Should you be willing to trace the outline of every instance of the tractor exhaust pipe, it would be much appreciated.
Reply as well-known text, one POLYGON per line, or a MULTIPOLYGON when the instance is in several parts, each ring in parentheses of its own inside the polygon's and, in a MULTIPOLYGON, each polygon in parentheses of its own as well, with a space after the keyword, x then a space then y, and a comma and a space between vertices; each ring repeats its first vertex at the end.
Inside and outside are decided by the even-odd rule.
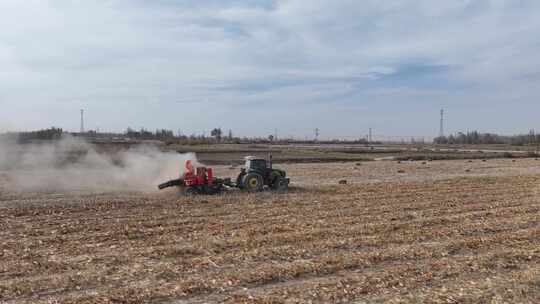
POLYGON ((165 188, 176 186, 179 186, 183 184, 183 180, 181 179, 174 179, 169 181, 168 181, 158 185, 158 188, 161 190, 165 188))

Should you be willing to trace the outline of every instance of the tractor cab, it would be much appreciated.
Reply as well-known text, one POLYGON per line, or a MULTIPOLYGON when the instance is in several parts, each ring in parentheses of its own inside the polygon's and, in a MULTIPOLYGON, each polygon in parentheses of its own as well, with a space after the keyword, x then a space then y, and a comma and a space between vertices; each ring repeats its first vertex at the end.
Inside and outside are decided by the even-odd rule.
POLYGON ((245 170, 248 171, 255 171, 264 172, 268 169, 267 162, 265 159, 259 159, 251 157, 246 157, 245 160, 245 170))

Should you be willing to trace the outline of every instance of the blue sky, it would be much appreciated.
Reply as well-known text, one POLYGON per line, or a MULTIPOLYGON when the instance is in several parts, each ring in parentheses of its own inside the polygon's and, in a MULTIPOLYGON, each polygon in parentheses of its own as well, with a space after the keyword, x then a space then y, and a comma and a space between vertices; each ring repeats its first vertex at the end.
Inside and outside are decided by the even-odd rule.
POLYGON ((446 132, 475 130, 512 134, 540 128, 537 114, 540 110, 540 1, 473 0, 431 1, 361 1, 353 0, 331 1, 304 0, 262 1, 251 0, 219 1, 172 0, 150 1, 34 1, 0 0, 0 130, 30 130, 54 125, 69 130, 78 130, 78 109, 85 108, 87 128, 120 131, 127 127, 166 128, 200 134, 218 126, 239 135, 264 136, 277 130, 282 136, 311 137, 315 127, 320 128, 322 137, 364 137, 370 126, 378 136, 433 136, 438 134, 438 112, 443 106, 447 114, 446 132))

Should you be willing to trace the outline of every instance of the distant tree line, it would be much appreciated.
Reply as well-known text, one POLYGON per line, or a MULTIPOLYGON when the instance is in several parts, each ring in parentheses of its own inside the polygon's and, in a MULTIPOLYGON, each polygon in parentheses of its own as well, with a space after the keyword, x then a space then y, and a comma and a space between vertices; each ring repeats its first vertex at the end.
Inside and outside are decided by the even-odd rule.
POLYGON ((53 140, 61 138, 64 131, 60 128, 51 127, 51 128, 34 131, 26 132, 21 132, 17 133, 17 138, 19 142, 25 142, 33 140, 53 140))
POLYGON ((149 140, 159 140, 167 142, 190 143, 198 144, 217 143, 231 143, 240 142, 241 138, 234 137, 231 129, 226 136, 223 136, 223 132, 221 128, 216 128, 212 129, 209 137, 205 134, 195 135, 197 134, 186 135, 177 133, 176 136, 172 130, 164 129, 157 129, 154 133, 143 128, 138 131, 128 128, 127 129, 124 136, 130 139, 149 140))
POLYGON ((499 144, 522 145, 536 145, 540 143, 540 134, 536 134, 532 129, 529 134, 525 134, 510 136, 499 135, 490 133, 479 133, 478 131, 466 132, 467 133, 459 132, 454 135, 439 137, 435 138, 434 141, 435 144, 499 144))
MULTIPOLYGON (((368 144, 367 139, 361 138, 354 140, 341 140, 337 139, 333 140, 301 140, 290 138, 278 138, 273 134, 266 137, 242 137, 234 136, 232 130, 225 132, 220 128, 213 128, 209 133, 185 135, 179 132, 175 134, 172 130, 166 129, 158 129, 151 131, 144 128, 137 130, 128 127, 124 133, 114 133, 98 132, 94 130, 89 130, 83 133, 77 133, 65 132, 60 128, 52 127, 50 128, 27 132, 19 132, 4 134, 2 136, 18 139, 19 142, 27 142, 39 140, 56 140, 61 138, 63 134, 68 133, 74 136, 81 137, 91 140, 98 140, 102 139, 109 140, 158 140, 170 144, 183 144, 192 145, 222 143, 229 144, 248 144, 252 143, 257 144, 276 144, 299 143, 309 144, 313 143, 324 144, 337 144, 341 143, 356 144, 368 144)), ((378 144, 381 142, 371 142, 371 144, 378 144)))
POLYGON ((137 139, 148 139, 163 140, 172 139, 175 137, 173 132, 172 130, 162 129, 156 129, 154 133, 143 128, 142 128, 138 131, 136 131, 130 128, 127 128, 125 135, 130 138, 137 139))

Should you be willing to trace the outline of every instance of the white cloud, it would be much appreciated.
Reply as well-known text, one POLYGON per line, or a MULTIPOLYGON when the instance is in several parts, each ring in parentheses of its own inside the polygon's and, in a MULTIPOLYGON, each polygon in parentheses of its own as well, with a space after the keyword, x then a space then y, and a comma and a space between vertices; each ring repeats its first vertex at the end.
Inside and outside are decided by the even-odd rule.
MULTIPOLYGON (((198 132, 219 125, 241 134, 265 134, 279 116, 291 134, 321 123, 320 117, 335 116, 335 122, 325 121, 328 135, 352 136, 390 116, 396 125, 382 124, 380 134, 405 128, 408 133, 436 134, 436 129, 426 117, 436 116, 436 108, 443 106, 452 109, 456 116, 468 117, 471 103, 488 106, 496 101, 501 110, 513 112, 539 110, 530 100, 538 98, 540 35, 540 4, 536 1, 483 0, 475 1, 330 1, 296 0, 271 2, 241 1, 24 1, 2 0, 0 4, 0 102, 4 110, 0 114, 0 121, 11 128, 30 129, 54 124, 69 129, 77 129, 77 109, 84 107, 101 129, 119 129, 144 123, 148 128, 164 127, 198 132), (401 104, 408 105, 400 111, 410 111, 403 120, 391 112, 401 104), (248 126, 240 121, 249 114, 259 126, 248 126), (436 72, 422 67, 447 67, 436 72), (286 114, 287 110, 298 113, 295 118, 286 114), (29 110, 48 112, 30 115, 29 110)), ((512 123, 483 117, 460 121, 461 128, 503 129, 510 133, 534 127, 532 119, 512 123)), ((482 115, 480 106, 475 114, 482 115)))

